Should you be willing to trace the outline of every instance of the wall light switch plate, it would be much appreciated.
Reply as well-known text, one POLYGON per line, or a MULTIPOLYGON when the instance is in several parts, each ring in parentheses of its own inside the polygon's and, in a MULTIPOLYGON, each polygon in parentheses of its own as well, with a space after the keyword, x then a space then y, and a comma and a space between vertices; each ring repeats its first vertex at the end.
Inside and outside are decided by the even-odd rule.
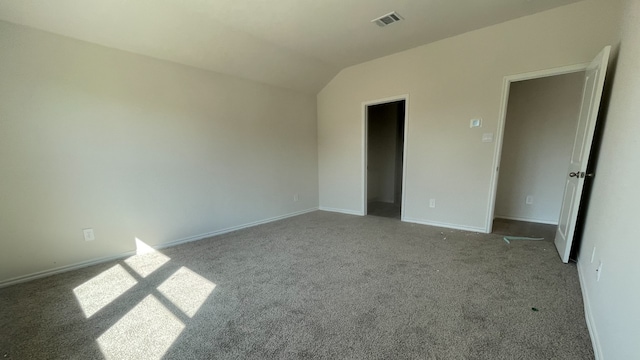
POLYGON ((470 128, 482 127, 482 120, 481 118, 477 118, 475 119, 471 119, 470 122, 470 128))
POLYGON ((85 241, 91 241, 95 240, 95 236, 94 232, 92 228, 86 228, 88 229, 83 229, 83 232, 85 241))
POLYGON ((490 143, 493 142, 493 133, 484 133, 482 136, 482 142, 490 143))

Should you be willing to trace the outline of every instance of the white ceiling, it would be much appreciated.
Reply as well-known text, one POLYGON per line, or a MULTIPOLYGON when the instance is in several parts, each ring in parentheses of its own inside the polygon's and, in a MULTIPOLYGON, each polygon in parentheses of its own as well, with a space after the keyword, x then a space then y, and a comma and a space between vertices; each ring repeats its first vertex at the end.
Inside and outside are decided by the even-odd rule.
POLYGON ((102 45, 309 93, 316 93, 338 72, 345 67, 483 27, 575 2, 580 0, 50 0, 0 0, 0 19, 102 45), (369 21, 394 10, 404 17, 404 21, 381 28, 369 21))

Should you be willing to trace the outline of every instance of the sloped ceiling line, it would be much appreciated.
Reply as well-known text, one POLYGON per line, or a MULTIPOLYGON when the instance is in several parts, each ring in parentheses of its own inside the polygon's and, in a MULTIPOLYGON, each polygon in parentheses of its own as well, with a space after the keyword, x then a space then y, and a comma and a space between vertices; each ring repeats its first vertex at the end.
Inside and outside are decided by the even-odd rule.
POLYGON ((316 94, 343 68, 465 32, 570 3, 577 0, 462 0, 452 1, 432 0, 280 0, 276 1, 258 0, 60 0, 53 1, 22 0, 0 2, 0 19, 10 22, 97 44, 307 93, 316 94), (369 21, 392 11, 402 14, 406 21, 381 29, 369 21))

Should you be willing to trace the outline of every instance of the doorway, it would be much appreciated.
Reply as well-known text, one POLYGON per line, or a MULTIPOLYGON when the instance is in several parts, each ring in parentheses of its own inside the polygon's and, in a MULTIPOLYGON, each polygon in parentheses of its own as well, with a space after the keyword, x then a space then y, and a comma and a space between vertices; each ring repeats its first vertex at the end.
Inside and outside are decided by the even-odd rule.
POLYGON ((402 219, 404 175, 406 115, 406 98, 365 104, 365 149, 364 214, 397 219, 402 219))
MULTIPOLYGON (((604 86, 611 46, 605 46, 590 63, 504 77, 501 114, 498 130, 498 142, 495 150, 493 166, 495 170, 492 177, 492 187, 486 228, 488 233, 492 231, 496 207, 498 187, 498 175, 504 173, 506 169, 501 169, 501 154, 505 153, 503 142, 508 136, 505 132, 505 124, 509 110, 511 85, 520 81, 547 78, 560 75, 583 72, 584 78, 577 121, 574 125, 573 142, 567 170, 565 170, 565 185, 553 243, 561 259, 565 264, 569 261, 572 250, 579 246, 580 240, 574 241, 574 237, 578 224, 578 220, 583 204, 587 201, 588 195, 583 192, 586 182, 594 177, 591 153, 604 86)), ((527 135, 543 145, 537 144, 538 147, 554 147, 545 143, 549 139, 545 136, 534 138, 529 132, 527 135)), ((541 168, 535 168, 533 173, 526 167, 521 166, 517 169, 527 169, 529 176, 541 178, 537 171, 541 168)), ((534 200, 533 195, 526 195, 525 204, 533 206, 534 200)), ((516 182, 528 177, 515 173, 516 182)), ((547 157, 559 156, 556 153, 547 153, 547 157)), ((538 118, 536 125, 541 126, 541 118, 538 118)), ((536 91, 537 96, 545 95, 541 92, 536 91)))
POLYGON ((583 70, 571 73, 511 82, 508 98, 504 129, 494 213, 494 233, 517 236, 542 237, 550 241, 555 235, 562 205, 567 166, 570 162, 580 111, 585 74, 583 70))
MULTIPOLYGON (((584 84, 584 71, 572 73, 514 82, 510 85, 505 121, 499 172, 495 204, 494 225, 498 219, 503 226, 506 220, 511 220, 510 227, 516 228, 518 222, 557 226, 563 199, 567 165, 571 160, 571 154, 576 133, 584 84)), ((555 228, 550 233, 555 234, 555 228)))

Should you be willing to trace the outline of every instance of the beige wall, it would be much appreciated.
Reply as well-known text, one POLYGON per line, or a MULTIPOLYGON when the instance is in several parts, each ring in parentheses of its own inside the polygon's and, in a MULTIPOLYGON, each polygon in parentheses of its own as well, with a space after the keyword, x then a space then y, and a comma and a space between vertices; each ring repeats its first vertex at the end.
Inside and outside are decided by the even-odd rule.
POLYGON ((561 208, 567 169, 569 164, 579 113, 584 80, 584 72, 511 83, 506 117, 495 212, 496 217, 557 224, 561 208), (533 196, 533 204, 526 204, 527 196, 533 196))
POLYGON ((608 110, 604 116, 604 133, 586 220, 586 224, 578 264, 581 276, 583 292, 594 337, 599 349, 599 358, 609 360, 637 358, 640 353, 640 266, 637 259, 640 254, 640 231, 638 225, 640 194, 639 182, 640 176, 640 135, 640 0, 628 0, 625 9, 621 46, 608 110), (596 281, 596 269, 601 261, 603 265, 600 281, 596 281), (593 263, 591 257, 595 246, 595 255, 593 263))
POLYGON ((392 103, 390 104, 375 105, 369 107, 368 120, 368 132, 367 183, 368 201, 380 201, 390 203, 394 203, 396 170, 396 158, 398 115, 398 109, 399 103, 392 103))
POLYGON ((6 23, 0 23, 0 167, 2 174, 0 189, 0 281, 36 272, 134 250, 135 236, 152 245, 164 243, 317 207, 317 157, 316 98, 310 96, 94 45, 6 23), (82 228, 95 229, 96 241, 83 241, 82 228), (294 193, 299 194, 299 202, 292 201, 294 193))
POLYGON ((360 214, 363 206, 362 177, 362 102, 409 93, 407 152, 406 159, 405 220, 483 231, 490 217, 488 212, 495 143, 481 143, 482 133, 497 133, 503 76, 590 61, 605 45, 616 43, 619 2, 615 0, 588 0, 496 25, 344 69, 318 95, 319 190, 321 207, 360 214), (469 120, 478 117, 484 118, 483 128, 469 129, 469 120), (430 198, 436 199, 436 208, 428 208, 430 198))

